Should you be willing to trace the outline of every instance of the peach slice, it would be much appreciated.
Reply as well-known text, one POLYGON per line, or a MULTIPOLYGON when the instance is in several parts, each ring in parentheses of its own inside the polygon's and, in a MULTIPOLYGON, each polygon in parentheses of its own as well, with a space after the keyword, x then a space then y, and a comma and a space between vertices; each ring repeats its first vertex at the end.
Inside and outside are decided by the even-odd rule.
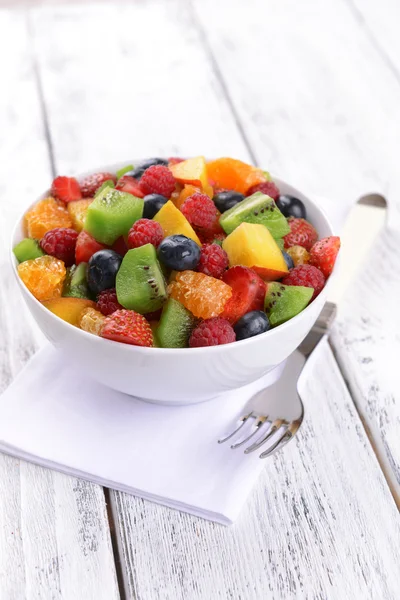
POLYGON ((239 160, 231 158, 221 158, 207 163, 207 169, 208 177, 214 182, 217 187, 225 189, 234 190, 244 194, 253 186, 267 180, 262 170, 239 160))
POLYGON ((68 297, 62 297, 43 302, 43 305, 53 313, 65 321, 75 326, 79 326, 80 317, 83 310, 89 307, 95 309, 97 305, 93 301, 85 299, 68 297))

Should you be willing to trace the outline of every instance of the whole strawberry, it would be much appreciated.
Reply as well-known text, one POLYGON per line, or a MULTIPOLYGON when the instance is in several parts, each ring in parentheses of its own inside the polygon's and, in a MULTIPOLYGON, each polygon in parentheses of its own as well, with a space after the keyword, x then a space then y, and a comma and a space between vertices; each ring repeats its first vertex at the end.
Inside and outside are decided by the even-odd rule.
POLYGON ((82 195, 79 183, 75 178, 63 176, 58 176, 53 180, 51 188, 51 194, 56 198, 62 201, 66 204, 72 201, 79 200, 82 198, 82 195))
POLYGON ((318 239, 318 234, 314 227, 309 222, 302 218, 288 218, 288 224, 291 230, 288 234, 284 236, 284 245, 286 249, 296 245, 304 247, 308 252, 318 239))
POLYGON ((311 301, 316 298, 325 286, 325 277, 321 271, 314 266, 307 264, 300 265, 291 270, 282 280, 282 284, 293 286, 302 286, 314 288, 314 292, 311 301))
POLYGON ((66 266, 71 266, 75 261, 75 251, 78 235, 76 231, 70 228, 56 228, 47 232, 41 240, 40 243, 41 247, 47 254, 55 257, 64 262, 66 266))
POLYGON ((309 264, 319 268, 326 278, 331 274, 340 248, 340 238, 337 236, 329 236, 331 237, 324 238, 316 242, 312 247, 310 253, 309 264))
POLYGON ((100 186, 107 181, 112 180, 115 184, 116 178, 114 174, 107 172, 101 172, 99 173, 92 174, 84 178, 82 182, 80 183, 80 187, 83 197, 92 197, 100 186))
POLYGON ((153 347, 153 335, 150 325, 144 316, 131 310, 122 309, 114 312, 105 318, 103 327, 101 333, 101 337, 111 340, 133 345, 145 347, 153 347))

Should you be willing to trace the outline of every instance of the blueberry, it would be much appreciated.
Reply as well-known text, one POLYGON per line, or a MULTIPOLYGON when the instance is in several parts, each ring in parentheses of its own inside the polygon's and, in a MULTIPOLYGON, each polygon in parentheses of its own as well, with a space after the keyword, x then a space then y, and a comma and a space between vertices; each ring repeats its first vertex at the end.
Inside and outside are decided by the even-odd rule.
POLYGON ((245 339, 264 333, 270 329, 270 323, 268 317, 263 311, 255 310, 244 315, 234 326, 234 330, 236 334, 236 339, 237 341, 245 339))
POLYGON ((162 207, 168 200, 165 196, 158 194, 150 194, 144 197, 144 205, 143 218, 152 219, 155 215, 162 207))
POLYGON ((115 282, 116 276, 122 261, 122 257, 116 252, 112 250, 105 249, 97 252, 89 259, 87 274, 87 282, 90 289, 96 295, 106 289, 115 287, 115 282))
POLYGON ((306 219, 306 210, 303 202, 299 199, 293 196, 289 195, 280 195, 279 199, 276 201, 276 205, 286 218, 290 217, 301 218, 306 219))
POLYGON ((284 251, 282 251, 283 256, 287 266, 289 270, 293 269, 294 267, 294 263, 292 258, 289 254, 284 251))
POLYGON ((197 267, 200 257, 200 248, 196 242, 189 238, 183 235, 173 235, 165 238, 158 247, 158 258, 163 264, 171 269, 179 271, 192 270, 197 267))
POLYGON ((159 165, 168 166, 168 160, 161 158, 158 157, 154 158, 150 158, 145 160, 140 163, 131 171, 125 174, 138 179, 142 176, 145 170, 151 166, 155 165, 159 165))
POLYGON ((213 197, 213 200, 219 211, 222 213, 226 212, 228 210, 244 199, 244 195, 238 192, 234 191, 228 191, 224 192, 221 192, 213 197))

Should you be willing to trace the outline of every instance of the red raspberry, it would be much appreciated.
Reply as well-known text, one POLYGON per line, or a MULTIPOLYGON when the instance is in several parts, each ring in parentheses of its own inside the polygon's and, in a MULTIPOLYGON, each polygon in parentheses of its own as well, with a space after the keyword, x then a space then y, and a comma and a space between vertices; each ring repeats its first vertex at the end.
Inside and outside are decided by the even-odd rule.
POLYGON ((132 249, 148 244, 152 244, 157 248, 163 239, 164 235, 162 227, 158 222, 148 219, 140 219, 134 223, 129 232, 128 237, 128 247, 132 249))
POLYGON ((101 332, 101 336, 108 339, 128 344, 145 347, 153 347, 153 335, 150 325, 144 316, 131 310, 122 309, 116 311, 105 318, 104 324, 101 332))
POLYGON ((225 319, 218 317, 203 320, 193 331, 189 341, 189 346, 193 348, 198 347, 212 346, 226 344, 236 341, 236 335, 230 323, 225 319))
POLYGON ((168 159, 168 166, 173 166, 171 165, 177 164, 181 162, 184 162, 186 159, 181 158, 177 157, 171 157, 169 158, 168 159))
POLYGON ((80 183, 80 187, 83 197, 92 197, 100 186, 106 181, 112 180, 115 184, 116 180, 115 175, 107 172, 101 172, 92 174, 84 178, 82 182, 80 183))
POLYGON ((220 316, 226 319, 231 323, 234 324, 243 316, 249 312, 256 310, 263 310, 266 291, 266 285, 259 275, 249 268, 240 265, 229 268, 222 276, 222 280, 232 288, 232 295, 226 303, 223 311, 220 316))
POLYGON ((289 218, 288 221, 291 231, 284 238, 284 247, 287 248, 297 245, 304 247, 309 252, 311 248, 318 239, 318 234, 314 227, 309 222, 302 218, 289 218))
POLYGON ((213 228, 215 224, 217 216, 217 209, 214 203, 207 195, 197 192, 187 198, 182 206, 181 211, 190 223, 192 226, 207 230, 213 228))
POLYGON ((175 189, 175 179, 168 167, 161 165, 153 165, 146 169, 140 180, 140 188, 145 195, 155 193, 160 194, 169 199, 175 189))
POLYGON ((219 279, 227 268, 229 262, 227 253, 217 244, 202 244, 201 253, 199 263, 197 269, 200 272, 215 278, 219 279))
POLYGON ((78 236, 77 239, 75 251, 75 263, 79 264, 82 262, 88 262, 92 255, 98 251, 107 248, 98 242, 89 234, 85 231, 81 231, 78 236))
POLYGON ((247 191, 246 195, 249 196, 257 192, 261 192, 271 197, 276 201, 280 197, 280 192, 278 188, 274 182, 270 181, 266 181, 253 186, 247 191))
POLYGON ((97 306, 100 311, 103 315, 107 316, 119 310, 124 308, 119 304, 117 297, 115 288, 111 288, 103 291, 98 295, 97 302, 97 306))
POLYGON ((282 279, 282 284, 286 285, 310 287, 314 288, 314 293, 311 299, 311 301, 316 298, 325 286, 325 278, 322 272, 317 267, 307 264, 299 265, 290 271, 291 272, 282 279))
POLYGON ((78 235, 78 234, 75 230, 68 228, 56 228, 46 232, 40 243, 43 250, 48 254, 55 257, 64 262, 66 266, 71 266, 75 261, 75 251, 78 235))
POLYGON ((145 194, 144 194, 140 188, 139 182, 133 177, 126 175, 118 180, 116 187, 116 189, 125 192, 132 194, 136 197, 143 198, 145 194))
POLYGON ((316 242, 311 249, 310 253, 309 264, 313 265, 320 269, 326 278, 331 274, 340 248, 340 238, 336 236, 331 236, 316 242))
POLYGON ((53 180, 51 188, 51 192, 54 197, 62 201, 67 204, 71 201, 80 200, 82 197, 80 186, 77 180, 71 177, 59 176, 53 180))

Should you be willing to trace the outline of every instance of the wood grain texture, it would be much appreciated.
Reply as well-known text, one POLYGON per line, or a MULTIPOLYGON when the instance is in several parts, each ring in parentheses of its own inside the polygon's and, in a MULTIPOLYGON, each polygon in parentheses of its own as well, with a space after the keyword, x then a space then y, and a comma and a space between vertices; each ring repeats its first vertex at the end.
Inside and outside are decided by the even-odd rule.
POLYGON ((250 158, 235 125, 219 82, 211 70, 206 56, 199 44, 197 33, 193 30, 191 13, 186 10, 184 2, 144 1, 133 5, 88 5, 32 10, 32 23, 52 138, 55 149, 57 168, 60 172, 79 172, 99 165, 142 156, 161 155, 195 155, 199 150, 212 156, 232 152, 245 159, 250 158))
POLYGON ((265 470, 236 524, 228 529, 121 494, 114 496, 121 534, 121 541, 126 563, 130 598, 194 599, 229 598, 308 598, 312 599, 375 598, 396 599, 400 572, 397 559, 400 549, 400 523, 396 508, 328 345, 326 341, 314 369, 310 374, 305 395, 306 418, 297 439, 280 454, 265 462, 265 470))
MULTIPOLYGON (((0 598, 5 600, 40 599, 106 600, 119 598, 103 491, 100 487, 16 460, 0 454, 0 598)), ((1 62, 0 124, 2 133, 0 144, 0 186, 1 208, 0 231, 0 369, 0 392, 6 387, 42 341, 42 337, 26 310, 8 263, 8 246, 12 227, 18 213, 39 191, 48 185, 51 173, 35 70, 30 51, 27 23, 25 14, 2 11, 0 15, 2 35, 0 39, 0 55, 8 59, 1 62)))
POLYGON ((357 197, 369 191, 377 191, 385 195, 390 205, 387 231, 367 262, 368 267, 351 288, 334 341, 347 377, 352 381, 360 412, 367 422, 380 456, 397 497, 399 493, 399 445, 394 432, 398 431, 399 417, 398 383, 388 375, 389 365, 397 350, 395 302, 400 273, 389 253, 394 251, 400 228, 400 178, 398 173, 397 158, 400 148, 398 133, 400 129, 400 80, 395 73, 400 67, 400 54, 394 50, 398 40, 393 29, 399 9, 388 0, 378 7, 368 1, 348 0, 320 3, 310 0, 297 4, 290 0, 280 2, 249 0, 245 10, 239 2, 232 2, 227 12, 225 0, 215 4, 210 0, 192 1, 206 40, 226 80, 227 88, 260 164, 309 190, 337 198, 338 204, 356 201, 357 197), (373 31, 376 39, 392 49, 391 60, 396 60, 396 69, 392 68, 379 45, 374 42, 373 31), (269 10, 267 32, 265 21, 258 19, 267 3, 269 10), (307 154, 307 169, 299 158, 307 154), (368 356, 374 358, 369 364, 361 361, 368 356), (346 340, 357 339, 359 343, 351 345, 346 340), (380 81, 378 86, 371 86, 370 81, 380 81), (358 309, 359 303, 363 308, 362 317, 358 309), (281 92, 288 85, 288 94, 281 92), (251 45, 247 42, 251 31, 251 45))
POLYGON ((337 203, 354 202, 361 194, 376 191, 386 194, 395 165, 399 144, 397 132, 400 128, 400 89, 397 80, 344 0, 321 2, 306 0, 300 3, 293 0, 249 0, 245 3, 227 0, 191 0, 208 44, 223 75, 228 90, 259 164, 304 190, 337 199, 337 203))
POLYGON ((400 229, 386 228, 377 240, 358 275, 350 287, 340 308, 337 322, 334 327, 332 339, 338 360, 349 384, 358 410, 368 431, 397 503, 400 508, 400 445, 399 441, 400 421, 400 396, 397 358, 400 354, 400 321, 397 290, 400 282, 400 268, 396 259, 400 240, 400 229))
POLYGON ((398 34, 398 24, 400 20, 400 6, 397 0, 384 0, 378 4, 372 0, 346 0, 350 9, 359 23, 361 28, 363 28, 378 52, 393 74, 400 84, 400 42, 398 34))

